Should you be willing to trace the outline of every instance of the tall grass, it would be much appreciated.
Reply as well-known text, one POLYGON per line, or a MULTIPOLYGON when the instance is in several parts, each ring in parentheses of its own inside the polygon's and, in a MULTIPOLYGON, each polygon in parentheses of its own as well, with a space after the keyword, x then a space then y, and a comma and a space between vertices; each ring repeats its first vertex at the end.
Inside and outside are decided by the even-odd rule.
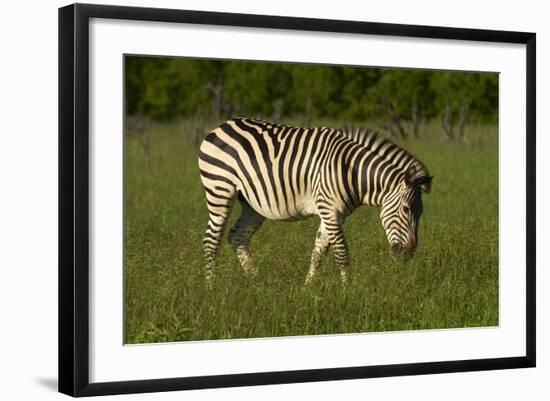
MULTIPOLYGON (((210 291, 205 288, 201 242, 207 219, 204 194, 199 178, 194 133, 187 122, 147 125, 141 133, 127 132, 125 139, 125 231, 124 235, 125 343, 135 343, 405 330, 490 326, 498 325, 498 135, 496 126, 468 127, 469 143, 452 143, 441 141, 437 124, 425 126, 422 139, 400 143, 426 164, 434 178, 432 193, 424 196, 424 214, 421 220, 417 254, 411 262, 402 265, 389 258, 387 243, 375 207, 360 208, 349 217, 344 226, 351 257, 351 283, 343 289, 330 252, 324 261, 315 284, 307 288, 303 286, 318 223, 317 217, 292 223, 267 221, 253 239, 251 247, 255 262, 260 271, 257 278, 249 279, 242 272, 235 255, 225 241, 219 257, 215 287, 210 291)), ((235 205, 230 224, 238 215, 239 206, 235 205)))

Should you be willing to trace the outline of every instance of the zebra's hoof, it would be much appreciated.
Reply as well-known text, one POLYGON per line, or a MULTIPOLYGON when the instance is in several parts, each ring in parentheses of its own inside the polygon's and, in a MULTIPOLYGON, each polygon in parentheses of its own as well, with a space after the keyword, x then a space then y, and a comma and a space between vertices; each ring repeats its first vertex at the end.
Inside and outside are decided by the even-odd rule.
POLYGON ((205 278, 205 288, 208 290, 212 290, 214 286, 214 277, 211 275, 207 275, 205 278))
POLYGON ((252 279, 257 277, 259 273, 258 269, 251 267, 246 267, 248 268, 243 268, 244 273, 247 277, 252 279))
POLYGON ((348 275, 346 274, 341 274, 341 283, 344 288, 346 288, 348 286, 349 282, 348 275))

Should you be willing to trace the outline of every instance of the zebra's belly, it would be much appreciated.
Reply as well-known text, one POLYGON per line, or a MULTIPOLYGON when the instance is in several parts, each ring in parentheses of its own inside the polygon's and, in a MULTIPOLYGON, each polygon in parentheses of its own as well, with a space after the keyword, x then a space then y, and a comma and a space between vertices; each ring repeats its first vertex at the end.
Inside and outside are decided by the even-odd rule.
POLYGON ((285 221, 294 221, 301 220, 319 213, 312 198, 306 197, 307 198, 297 199, 293 202, 289 203, 280 203, 277 205, 273 204, 269 207, 265 205, 260 205, 248 199, 246 199, 251 207, 259 214, 267 219, 285 221))

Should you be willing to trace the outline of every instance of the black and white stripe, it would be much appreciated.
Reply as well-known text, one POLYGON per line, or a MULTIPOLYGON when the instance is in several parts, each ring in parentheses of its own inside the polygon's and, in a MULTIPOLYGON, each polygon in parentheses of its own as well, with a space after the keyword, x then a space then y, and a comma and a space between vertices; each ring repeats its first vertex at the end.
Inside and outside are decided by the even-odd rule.
POLYGON ((250 238, 266 219, 281 220, 294 220, 318 214, 321 221, 317 234, 306 283, 311 281, 324 254, 331 246, 343 281, 347 278, 348 252, 342 226, 346 217, 356 208, 363 205, 381 205, 381 221, 386 232, 392 255, 405 259, 413 255, 417 242, 418 221, 422 212, 421 192, 430 192, 431 177, 423 164, 406 151, 390 141, 369 130, 340 130, 323 127, 317 128, 292 127, 248 118, 230 119, 209 133, 200 145, 199 164, 201 178, 205 188, 209 219, 204 239, 207 279, 212 278, 215 259, 234 200, 238 199, 241 205, 241 215, 228 234, 228 239, 235 251, 244 270, 252 273, 256 271, 250 259, 249 244, 250 238))

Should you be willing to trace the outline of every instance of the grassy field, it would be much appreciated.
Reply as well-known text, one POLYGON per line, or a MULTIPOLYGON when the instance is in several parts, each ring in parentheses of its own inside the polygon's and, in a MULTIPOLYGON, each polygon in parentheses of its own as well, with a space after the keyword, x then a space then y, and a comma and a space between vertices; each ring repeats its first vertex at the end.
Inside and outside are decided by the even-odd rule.
MULTIPOLYGON (((267 221, 253 239, 251 247, 260 274, 253 281, 244 276, 235 255, 225 240, 219 259, 215 289, 208 291, 204 285, 201 241, 207 220, 204 194, 198 174, 194 129, 187 123, 177 122, 167 124, 153 124, 138 132, 127 131, 125 142, 125 343, 136 343, 385 331, 490 326, 498 325, 498 135, 496 126, 468 127, 469 143, 451 143, 440 140, 438 124, 429 125, 422 140, 401 143, 427 165, 434 177, 432 193, 424 196, 424 214, 421 221, 417 254, 407 265, 394 262, 389 256, 387 242, 379 221, 379 208, 359 208, 346 220, 345 231, 351 255, 351 283, 343 289, 330 251, 320 270, 319 279, 312 287, 303 287, 318 222, 316 217, 293 223, 267 221)), ((236 219, 240 206, 236 205, 230 223, 236 219)))

